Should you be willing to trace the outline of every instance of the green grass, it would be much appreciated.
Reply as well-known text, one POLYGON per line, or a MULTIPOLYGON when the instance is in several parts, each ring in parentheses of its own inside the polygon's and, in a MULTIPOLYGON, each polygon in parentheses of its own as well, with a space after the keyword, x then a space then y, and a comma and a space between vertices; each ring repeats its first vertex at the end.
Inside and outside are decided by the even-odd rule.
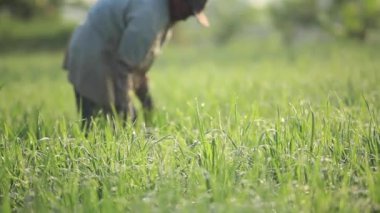
POLYGON ((380 109, 380 53, 377 46, 350 44, 337 44, 313 46, 295 50, 293 58, 289 59, 287 52, 278 47, 265 48, 267 44, 255 45, 247 43, 243 45, 231 45, 223 48, 207 47, 168 47, 152 69, 150 74, 156 109, 153 128, 145 129, 140 118, 137 126, 123 128, 117 125, 113 128, 104 121, 99 121, 86 140, 79 129, 80 123, 74 107, 73 92, 66 79, 66 73, 60 70, 62 52, 26 54, 15 53, 0 56, 0 212, 21 211, 44 212, 48 211, 69 212, 145 212, 364 212, 380 212, 380 175, 379 171, 380 145, 379 113, 380 109))

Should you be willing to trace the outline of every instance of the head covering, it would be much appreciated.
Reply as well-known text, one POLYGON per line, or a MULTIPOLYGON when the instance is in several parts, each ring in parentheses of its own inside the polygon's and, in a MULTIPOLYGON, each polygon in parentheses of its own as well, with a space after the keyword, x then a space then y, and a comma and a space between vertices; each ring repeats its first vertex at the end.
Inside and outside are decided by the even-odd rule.
POLYGON ((185 0, 189 5, 192 9, 195 16, 200 24, 206 27, 210 27, 208 26, 210 25, 208 19, 203 10, 206 4, 207 0, 185 0))

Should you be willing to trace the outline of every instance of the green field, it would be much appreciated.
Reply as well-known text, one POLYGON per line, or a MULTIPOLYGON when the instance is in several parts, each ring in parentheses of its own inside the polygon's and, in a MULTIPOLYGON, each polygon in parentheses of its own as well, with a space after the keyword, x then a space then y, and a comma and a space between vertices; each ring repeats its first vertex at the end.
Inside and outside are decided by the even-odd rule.
POLYGON ((291 53, 278 46, 249 42, 221 47, 203 46, 183 47, 168 46, 150 73, 151 85, 156 107, 153 127, 145 129, 141 117, 136 126, 123 128, 118 125, 113 127, 100 119, 87 139, 80 130, 80 122, 75 110, 73 91, 66 79, 66 73, 60 69, 63 51, 1 54, 0 60, 0 212, 24 211, 29 212, 255 212, 380 212, 380 56, 379 45, 347 43, 317 45, 296 48, 291 53))

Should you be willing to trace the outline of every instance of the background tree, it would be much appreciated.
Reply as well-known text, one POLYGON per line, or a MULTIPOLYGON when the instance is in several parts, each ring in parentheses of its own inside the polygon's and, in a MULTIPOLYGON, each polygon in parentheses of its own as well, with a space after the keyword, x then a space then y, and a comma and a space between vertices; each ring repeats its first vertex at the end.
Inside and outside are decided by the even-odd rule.
POLYGON ((333 34, 334 35, 358 39, 363 41, 367 38, 369 30, 380 28, 380 0, 283 0, 272 5, 269 10, 273 24, 282 34, 286 42, 290 42, 294 37, 295 32, 301 27, 306 28, 316 26, 333 34))
POLYGON ((331 1, 330 6, 325 12, 324 19, 321 20, 323 25, 332 32, 336 35, 349 37, 361 40, 366 40, 369 30, 379 28, 380 26, 380 1, 376 0, 334 0, 336 1, 331 1))
POLYGON ((215 4, 207 11, 210 15, 215 24, 213 26, 215 29, 213 33, 214 40, 219 44, 224 44, 228 42, 232 38, 243 31, 248 27, 252 26, 256 20, 257 16, 257 11, 250 5, 248 1, 237 0, 237 1, 224 0, 222 3, 215 4))
POLYGON ((271 17, 274 27, 279 30, 284 40, 284 42, 288 44, 292 42, 298 29, 301 28, 306 28, 310 27, 319 26, 318 15, 318 7, 317 0, 284 0, 284 1, 273 3, 269 9, 269 13, 271 17))
POLYGON ((62 4, 64 0, 0 0, 0 11, 8 13, 12 17, 24 19, 29 19, 38 16, 59 16, 59 8, 62 4))

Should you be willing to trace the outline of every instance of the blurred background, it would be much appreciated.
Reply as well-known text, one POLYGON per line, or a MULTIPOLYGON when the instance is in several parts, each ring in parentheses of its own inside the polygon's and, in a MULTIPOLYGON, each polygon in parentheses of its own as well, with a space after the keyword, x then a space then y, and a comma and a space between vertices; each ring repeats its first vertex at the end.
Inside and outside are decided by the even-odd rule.
MULTIPOLYGON (((203 45, 207 44, 215 46, 225 46, 235 42, 246 42, 250 45, 266 43, 259 48, 271 48, 271 45, 283 45, 288 48, 293 48, 300 45, 318 42, 329 42, 338 40, 353 40, 357 42, 373 42, 378 43, 380 39, 380 0, 234 0, 210 0, 207 9, 207 13, 213 26, 207 30, 203 29, 192 19, 176 26, 171 43, 178 45, 197 44, 203 45)), ((96 0, 0 0, 0 52, 19 51, 57 49, 64 48, 74 27, 84 20, 87 10, 96 0)))
MULTIPOLYGON (((211 24, 211 28, 203 28, 192 18, 175 26, 171 40, 165 47, 149 73, 150 86, 156 109, 154 116, 154 128, 145 129, 143 124, 123 132, 121 126, 97 124, 87 140, 80 132, 80 122, 74 99, 74 92, 62 67, 65 49, 72 32, 85 18, 88 10, 95 0, 0 0, 0 212, 48 212, 113 211, 143 212, 148 211, 167 212, 173 210, 195 212, 310 212, 311 208, 316 212, 380 212, 380 4, 380 0, 210 0, 206 10, 211 24)), ((140 113, 139 123, 143 123, 141 108, 136 98, 131 98, 140 113)))
MULTIPOLYGON (((255 103, 271 115, 276 106, 299 100, 307 99, 322 103, 333 94, 346 98, 350 104, 361 94, 373 95, 374 100, 379 100, 380 95, 376 92, 379 76, 377 61, 379 57, 380 39, 380 0, 209 0, 206 11, 211 23, 211 28, 203 28, 192 18, 175 26, 172 37, 157 60, 150 73, 152 90, 158 106, 167 107, 175 114, 177 109, 185 109, 187 101, 192 101, 196 97, 200 100, 213 103, 215 107, 228 105, 233 97, 243 97, 239 103, 249 109, 255 103)), ((76 116, 73 91, 67 80, 67 73, 62 71, 62 61, 66 46, 73 30, 85 19, 88 10, 96 0, 0 0, 0 112, 0 117, 7 116, 9 120, 19 117, 23 123, 21 114, 41 111, 53 118, 61 116, 76 116), (56 109, 63 109, 59 113, 56 109)))

